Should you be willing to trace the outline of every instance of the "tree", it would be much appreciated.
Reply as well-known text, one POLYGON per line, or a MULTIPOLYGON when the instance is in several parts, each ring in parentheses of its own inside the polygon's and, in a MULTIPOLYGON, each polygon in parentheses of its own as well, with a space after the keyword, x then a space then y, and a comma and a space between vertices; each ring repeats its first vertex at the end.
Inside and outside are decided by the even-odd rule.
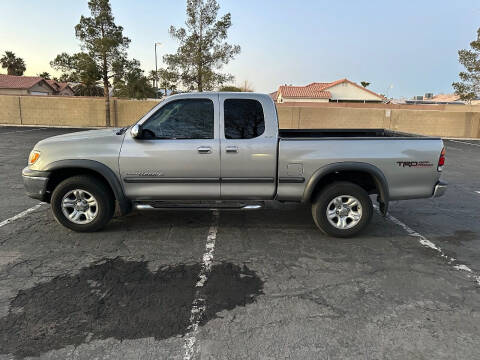
POLYGON ((24 61, 22 58, 16 57, 14 53, 10 51, 5 51, 5 52, 1 59, 0 60, 1 65, 2 63, 2 68, 6 68, 7 70, 7 74, 10 75, 22 76, 26 70, 26 66, 24 61))
POLYGON ((50 64, 54 69, 63 72, 59 80, 63 82, 71 82, 78 83, 73 88, 76 96, 100 96, 104 95, 104 90, 99 86, 99 82, 101 79, 101 73, 95 61, 86 53, 81 52, 73 55, 70 55, 66 53, 59 54, 50 64))
POLYGON ((117 72, 113 83, 115 96, 142 99, 155 97, 155 90, 151 85, 148 78, 144 74, 143 70, 140 69, 140 63, 134 59, 122 65, 122 71, 117 72))
POLYGON ((51 80, 51 75, 47 72, 43 72, 37 75, 40 77, 41 77, 46 80, 51 80))
POLYGON ((459 75, 461 81, 452 83, 453 88, 455 89, 455 93, 460 96, 460 99, 466 101, 470 101, 476 98, 480 95, 480 27, 477 31, 477 39, 470 43, 471 50, 463 49, 458 51, 459 63, 465 67, 465 71, 460 72, 459 75))
POLYGON ((110 79, 114 76, 113 69, 118 68, 118 64, 124 63, 126 59, 126 51, 131 40, 123 36, 123 27, 119 26, 115 24, 109 0, 89 0, 88 5, 91 13, 90 17, 81 16, 80 21, 75 27, 76 36, 82 43, 82 49, 84 49, 95 63, 102 79, 104 89, 106 120, 106 126, 110 126, 110 106, 109 95, 110 79))
POLYGON ((231 25, 231 14, 227 13, 218 20, 217 17, 219 6, 216 0, 187 0, 186 15, 187 13, 186 28, 180 28, 170 27, 170 35, 180 43, 176 53, 164 56, 164 61, 169 67, 170 71, 178 72, 181 80, 186 87, 191 90, 195 89, 199 91, 212 90, 216 87, 233 80, 233 76, 229 74, 224 74, 219 71, 241 51, 240 46, 226 43, 227 32, 231 25))
POLYGON ((370 84, 370 82, 364 81, 362 81, 361 84, 364 88, 367 88, 370 84))
POLYGON ((153 69, 149 75, 149 79, 153 82, 157 84, 158 88, 163 89, 163 95, 166 96, 168 95, 168 91, 175 92, 177 89, 177 84, 179 80, 179 75, 174 71, 172 71, 167 68, 160 68, 157 73, 153 69))
POLYGON ((254 91, 253 88, 250 83, 246 80, 245 80, 240 87, 235 86, 231 85, 224 86, 220 87, 219 91, 226 92, 252 92, 254 91))
POLYGON ((244 91, 240 88, 232 85, 228 85, 226 86, 222 86, 219 90, 219 91, 224 92, 240 92, 244 91))
POLYGON ((249 81, 247 80, 245 80, 242 84, 241 88, 242 92, 252 92, 254 91, 253 87, 249 81))

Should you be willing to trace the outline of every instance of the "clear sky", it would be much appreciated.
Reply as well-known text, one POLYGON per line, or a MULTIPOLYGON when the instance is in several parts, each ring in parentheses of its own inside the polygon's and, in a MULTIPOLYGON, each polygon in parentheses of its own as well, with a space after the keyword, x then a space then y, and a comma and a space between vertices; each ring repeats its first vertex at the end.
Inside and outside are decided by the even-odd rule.
MULTIPOLYGON (((345 77, 353 81, 370 81, 372 90, 396 97, 409 97, 427 92, 441 93, 452 92, 451 83, 457 80, 461 68, 457 60, 457 50, 468 47, 480 25, 480 0, 471 0, 361 1, 355 0, 331 1, 315 0, 290 1, 278 0, 219 0, 221 14, 231 11, 233 24, 229 33, 229 41, 242 46, 242 53, 225 68, 236 77, 237 85, 247 79, 258 92, 271 92, 281 84, 304 85, 311 82, 326 82, 345 77)), ((65 51, 72 53, 79 50, 79 44, 73 33, 81 14, 88 14, 87 0, 26 0, 20 1, 0 0, 0 52, 11 50, 26 61, 27 68, 26 75, 36 75, 44 70, 54 74, 48 63, 59 53, 65 51)), ((164 42, 158 56, 176 50, 176 43, 168 34, 169 25, 183 25, 185 18, 185 0, 111 0, 115 21, 124 27, 126 35, 132 40, 128 56, 139 59, 146 72, 154 68, 154 42, 164 42)))

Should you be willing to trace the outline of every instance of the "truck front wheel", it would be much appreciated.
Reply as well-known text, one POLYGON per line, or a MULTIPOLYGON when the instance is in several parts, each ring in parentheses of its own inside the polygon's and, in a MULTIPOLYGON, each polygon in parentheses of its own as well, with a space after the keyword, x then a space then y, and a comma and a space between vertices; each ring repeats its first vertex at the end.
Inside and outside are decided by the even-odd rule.
POLYGON ((372 201, 365 190, 356 184, 348 182, 335 182, 324 188, 318 195, 312 204, 312 214, 314 221, 319 229, 326 234, 336 237, 350 237, 356 235, 368 225, 371 219, 373 211, 372 201))
POLYGON ((51 205, 54 216, 59 223, 72 230, 79 232, 91 232, 99 230, 105 226, 113 216, 115 208, 115 204, 113 195, 108 187, 100 180, 93 177, 80 175, 69 178, 63 181, 54 189, 51 199, 51 205))

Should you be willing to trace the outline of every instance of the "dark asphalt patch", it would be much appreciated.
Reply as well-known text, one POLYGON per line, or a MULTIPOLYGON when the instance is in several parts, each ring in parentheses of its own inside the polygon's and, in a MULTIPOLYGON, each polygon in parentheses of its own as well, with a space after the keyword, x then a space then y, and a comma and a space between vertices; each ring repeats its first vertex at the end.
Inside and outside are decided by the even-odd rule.
POLYGON ((464 242, 469 241, 476 240, 480 238, 480 234, 469 230, 458 230, 453 233, 453 235, 445 236, 437 236, 437 239, 442 241, 457 242, 464 242))
MULTIPOLYGON (((0 353, 14 355, 18 358, 29 356, 37 356, 50 350, 63 348, 68 345, 77 345, 97 339, 115 338, 120 340, 153 337, 158 340, 178 335, 184 335, 188 326, 197 277, 200 271, 200 264, 164 266, 154 273, 149 270, 146 262, 127 261, 117 258, 98 262, 84 268, 75 276, 63 275, 29 289, 20 291, 10 304, 9 314, 0 320, 0 353)), ((207 309, 201 325, 216 317, 218 312, 252 303, 257 295, 262 294, 263 282, 256 274, 245 266, 241 267, 230 263, 221 263, 213 266, 211 273, 204 289, 204 293, 207 297, 207 309)))

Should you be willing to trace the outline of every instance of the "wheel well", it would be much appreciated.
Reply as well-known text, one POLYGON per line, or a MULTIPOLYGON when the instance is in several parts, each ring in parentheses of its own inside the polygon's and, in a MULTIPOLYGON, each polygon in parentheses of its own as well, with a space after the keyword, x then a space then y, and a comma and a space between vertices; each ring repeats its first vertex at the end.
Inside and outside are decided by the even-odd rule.
POLYGON ((79 175, 86 175, 95 178, 100 181, 104 183, 109 190, 114 199, 116 198, 114 193, 108 181, 99 173, 93 170, 85 168, 61 168, 52 171, 49 177, 49 180, 47 184, 47 196, 46 201, 50 202, 51 195, 54 190, 60 183, 68 178, 79 175))
POLYGON ((378 194, 381 192, 377 187, 375 179, 371 174, 365 171, 351 170, 342 170, 340 171, 334 171, 324 176, 316 183, 313 191, 309 200, 311 201, 316 198, 316 197, 324 187, 334 182, 341 181, 345 181, 353 183, 361 187, 369 194, 378 194))

